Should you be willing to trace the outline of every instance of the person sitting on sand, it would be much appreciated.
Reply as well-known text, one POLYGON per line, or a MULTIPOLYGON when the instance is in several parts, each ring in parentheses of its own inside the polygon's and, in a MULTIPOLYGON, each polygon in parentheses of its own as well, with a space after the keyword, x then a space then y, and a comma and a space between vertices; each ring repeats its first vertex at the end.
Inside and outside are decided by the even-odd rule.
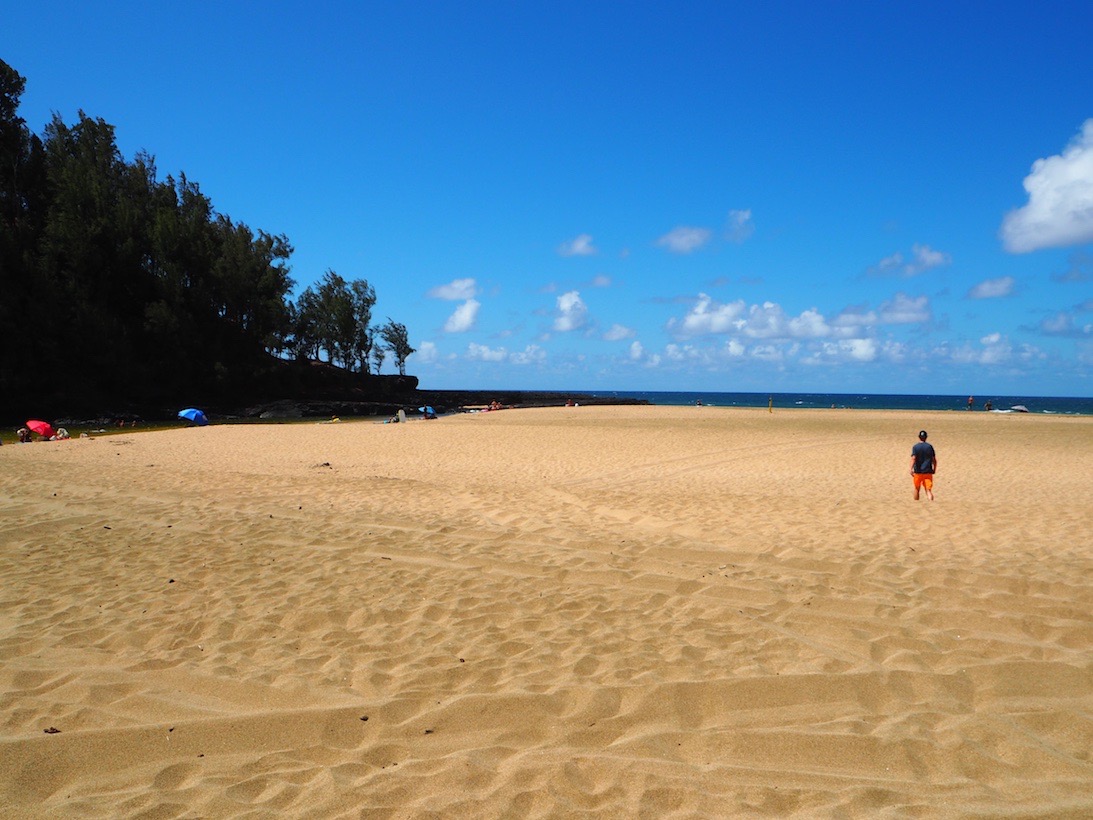
POLYGON ((30 443, 32 440, 32 435, 30 431, 27 427, 21 427, 17 432, 18 439, 20 443, 30 443))
POLYGON ((913 446, 911 457, 911 473, 914 484, 914 499, 919 501, 920 489, 924 488, 928 499, 934 501, 934 496, 932 490, 934 476, 937 466, 937 458, 933 446, 926 442, 927 432, 923 430, 918 433, 919 442, 913 446))

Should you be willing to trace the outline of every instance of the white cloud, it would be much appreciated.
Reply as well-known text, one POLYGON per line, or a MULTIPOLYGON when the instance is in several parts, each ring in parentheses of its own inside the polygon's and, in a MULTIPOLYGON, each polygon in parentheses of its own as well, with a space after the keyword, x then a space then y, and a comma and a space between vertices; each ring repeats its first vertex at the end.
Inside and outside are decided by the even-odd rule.
POLYGON ((783 358, 783 353, 780 349, 773 345, 758 345, 752 348, 751 353, 752 358, 766 362, 780 362, 783 358))
POLYGON ((700 352, 690 345, 686 345, 668 344, 665 349, 665 356, 671 361, 681 361, 702 358, 700 352))
POLYGON ((999 333, 992 333, 980 339, 980 348, 967 344, 950 351, 940 350, 942 354, 947 353, 953 361, 960 364, 995 365, 1003 364, 1012 358, 1013 349, 1008 340, 999 333))
POLYGON ((890 256, 883 258, 870 269, 871 273, 882 275, 900 270, 904 262, 904 258, 901 252, 896 252, 890 256))
POLYGON ((1013 253, 1023 253, 1046 248, 1071 246, 1093 241, 1093 118, 1086 120, 1080 132, 1068 145, 1061 154, 1036 160, 1022 183, 1029 197, 1026 205, 1008 213, 1003 219, 1000 235, 1006 250, 1013 253))
POLYGON ((475 326, 477 315, 481 304, 476 299, 469 299, 455 310, 445 323, 444 331, 450 333, 457 333, 469 331, 475 326))
POLYGON ((746 318, 738 323, 738 328, 748 337, 757 339, 776 338, 783 338, 789 335, 785 315, 780 306, 772 302, 767 301, 760 305, 752 305, 748 310, 746 318))
POLYGON ((423 341, 418 343, 415 354, 415 358, 418 363, 431 363, 437 361, 439 354, 435 343, 428 341, 423 341))
POLYGON ((707 294, 699 293, 697 301, 682 321, 681 334, 685 336, 692 336, 713 333, 724 333, 736 329, 737 321, 747 308, 743 300, 724 304, 716 303, 707 294))
POLYGON ((725 354, 730 358, 740 358, 744 356, 746 349, 742 343, 734 339, 729 339, 726 343, 723 349, 725 354))
POLYGON ((908 262, 901 252, 897 252, 881 260, 869 269, 869 273, 876 276, 896 275, 908 278, 919 275, 931 269, 951 263, 951 255, 933 249, 927 245, 913 244, 911 252, 911 258, 908 262))
POLYGON ((802 363, 810 365, 829 365, 847 362, 871 362, 877 358, 878 350, 876 341, 872 339, 847 339, 835 342, 822 342, 809 357, 802 359, 802 363))
POLYGON ((546 358, 546 353, 542 348, 537 345, 532 344, 527 346, 523 352, 513 352, 509 358, 510 362, 515 365, 527 365, 543 362, 546 358))
POLYGON ((834 326, 815 308, 809 308, 796 317, 788 317, 781 306, 769 301, 748 307, 742 300, 724 304, 717 303, 704 293, 700 293, 695 304, 681 321, 671 320, 667 326, 678 336, 684 338, 708 334, 736 334, 753 339, 811 339, 852 336, 855 325, 846 322, 834 326))
POLYGON ((592 236, 588 234, 581 234, 573 239, 562 243, 557 249, 558 254, 565 257, 576 256, 588 256, 597 254, 598 250, 592 244, 592 236))
POLYGON ((1015 283, 1015 278, 1008 276, 984 280, 969 290, 967 298, 974 299, 979 299, 998 298, 1009 296, 1013 291, 1015 283))
POLYGON ((636 340, 630 344, 629 353, 631 359, 636 361, 641 359, 645 350, 640 342, 636 340))
POLYGON ((832 323, 835 327, 844 328, 856 328, 872 326, 878 323, 878 318, 875 312, 867 309, 863 306, 851 306, 846 308, 834 319, 832 323))
POLYGON ((674 253, 683 254, 688 254, 699 248, 708 242, 712 236, 712 232, 708 228, 679 226, 658 239, 656 244, 674 253))
POLYGON ((427 292, 427 297, 451 301, 462 301, 471 299, 477 295, 477 287, 475 278, 463 278, 454 280, 448 284, 437 286, 427 292))
POLYGON ((1040 331, 1046 335, 1057 336, 1063 336, 1079 338, 1087 338, 1093 335, 1093 324, 1087 323, 1082 325, 1075 321, 1075 315, 1065 311, 1061 311, 1042 320, 1039 326, 1040 331))
POLYGON ((752 213, 750 209, 746 210, 738 210, 734 209, 729 211, 726 232, 726 237, 730 242, 741 243, 748 239, 754 232, 754 225, 752 222, 752 213))
POLYGON ((611 278, 604 274, 599 274, 593 278, 590 284, 592 287, 603 288, 611 287, 612 282, 611 278))
POLYGON ((909 354, 909 348, 905 343, 896 341, 888 341, 883 345, 882 352, 885 359, 896 363, 900 363, 906 360, 909 354))
POLYGON ((940 266, 948 264, 952 261, 949 254, 935 250, 925 245, 916 244, 912 246, 912 251, 914 258, 911 268, 915 274, 940 266))
POLYGON ((632 329, 616 323, 604 334, 603 338, 607 341, 619 341, 636 336, 636 331, 632 329))
POLYGON ((877 348, 875 340, 871 339, 853 339, 840 342, 840 344, 847 353, 851 359, 864 362, 873 361, 877 355, 877 348))
POLYGON ((927 323, 932 319, 932 314, 927 296, 913 297, 898 292, 893 299, 882 304, 879 309, 879 317, 882 322, 888 324, 904 324, 927 323))
POLYGON ((814 308, 810 308, 797 317, 789 321, 789 327, 791 335, 797 338, 822 338, 832 335, 833 331, 826 321, 825 317, 814 308))
POLYGON ((500 362, 505 360, 507 356, 507 352, 505 348, 492 349, 487 346, 471 342, 468 346, 467 358, 472 360, 488 362, 500 362))
POLYGON ((565 332, 579 329, 587 323, 587 307, 581 299, 578 291, 574 290, 563 294, 557 298, 557 314, 553 326, 556 331, 565 332))

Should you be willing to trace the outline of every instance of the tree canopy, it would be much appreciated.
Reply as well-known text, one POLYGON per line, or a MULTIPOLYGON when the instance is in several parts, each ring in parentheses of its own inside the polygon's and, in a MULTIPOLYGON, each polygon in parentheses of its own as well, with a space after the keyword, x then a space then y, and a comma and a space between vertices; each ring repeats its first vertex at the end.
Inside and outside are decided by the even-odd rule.
POLYGON ((244 399, 256 380, 286 357, 321 360, 364 375, 384 360, 384 349, 390 349, 401 375, 410 352, 403 325, 400 334, 370 325, 376 292, 366 280, 347 281, 331 270, 292 303, 289 259, 294 251, 287 237, 257 230, 216 211, 211 200, 185 174, 160 180, 153 155, 141 152, 127 162, 118 151, 114 126, 81 111, 72 125, 55 116, 38 137, 17 114, 26 80, 0 59, 0 414, 7 416, 37 408, 79 409, 121 405, 244 399))

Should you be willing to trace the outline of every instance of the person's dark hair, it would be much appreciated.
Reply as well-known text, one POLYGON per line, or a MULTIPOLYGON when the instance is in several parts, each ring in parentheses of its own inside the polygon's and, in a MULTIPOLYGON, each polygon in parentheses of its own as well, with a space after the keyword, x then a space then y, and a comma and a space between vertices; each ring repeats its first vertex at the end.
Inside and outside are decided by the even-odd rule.
POLYGON ((922 440, 926 440, 927 436, 927 432, 925 430, 921 430, 918 435, 919 439, 922 440))

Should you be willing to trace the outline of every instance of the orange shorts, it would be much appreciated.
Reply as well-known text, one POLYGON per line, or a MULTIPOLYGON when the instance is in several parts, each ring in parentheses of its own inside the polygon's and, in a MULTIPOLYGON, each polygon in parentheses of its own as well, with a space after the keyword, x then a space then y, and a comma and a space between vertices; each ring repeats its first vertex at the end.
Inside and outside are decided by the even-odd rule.
POLYGON ((917 489, 924 487, 928 490, 932 490, 933 478, 933 474, 913 474, 914 487, 917 489))

